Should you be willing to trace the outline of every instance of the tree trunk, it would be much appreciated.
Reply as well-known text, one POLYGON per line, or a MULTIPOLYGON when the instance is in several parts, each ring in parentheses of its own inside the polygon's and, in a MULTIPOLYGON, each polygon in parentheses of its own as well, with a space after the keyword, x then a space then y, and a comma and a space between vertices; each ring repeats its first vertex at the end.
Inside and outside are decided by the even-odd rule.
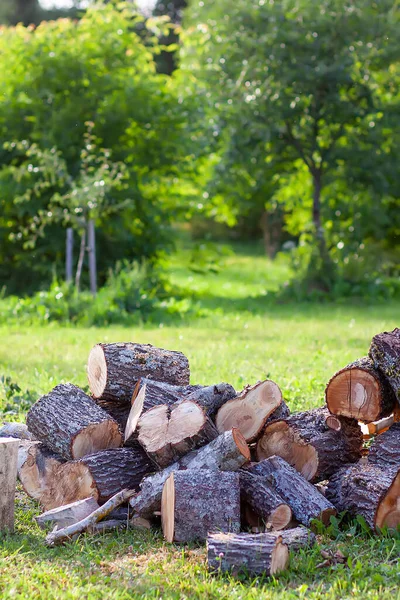
POLYGON ((376 436, 372 444, 369 449, 368 460, 369 463, 378 465, 384 468, 387 466, 396 466, 400 467, 400 423, 394 423, 390 428, 383 433, 376 436))
POLYGON ((87 228, 88 242, 88 250, 89 266, 90 288, 92 295, 96 296, 97 292, 97 278, 96 255, 95 234, 95 230, 94 219, 89 219, 87 228))
POLYGON ((333 375, 327 385, 325 392, 327 407, 332 414, 348 417, 352 417, 367 423, 378 420, 391 414, 396 401, 394 393, 385 376, 374 365, 373 361, 367 356, 351 363, 333 375))
POLYGON ((28 428, 35 437, 46 444, 46 446, 66 459, 76 459, 99 450, 118 447, 122 445, 122 437, 119 431, 118 424, 89 397, 79 388, 69 383, 58 385, 48 394, 39 399, 30 409, 27 416, 27 422, 28 428))
POLYGON ((138 422, 138 441, 157 466, 164 468, 192 450, 204 445, 218 437, 218 432, 211 420, 205 415, 201 407, 189 400, 170 406, 164 405, 156 406, 142 415, 138 422))
POLYGON ((321 200, 322 182, 321 171, 317 169, 313 174, 313 207, 312 211, 313 221, 317 237, 322 234, 322 239, 323 235, 321 223, 321 200))
POLYGON ((280 389, 273 381, 265 380, 254 385, 245 387, 243 391, 235 398, 231 399, 222 406, 217 413, 215 421, 217 428, 220 433, 231 429, 234 427, 239 429, 244 436, 247 442, 256 439, 272 412, 282 403, 282 395, 280 389))
POLYGON ((248 470, 252 473, 261 477, 277 492, 290 507, 296 520, 308 527, 313 519, 320 519, 325 525, 329 524, 330 517, 336 514, 335 507, 310 483, 305 479, 281 457, 274 456, 257 463, 252 463, 248 470))
POLYGON ((129 502, 136 515, 145 518, 152 518, 155 513, 161 510, 161 500, 163 485, 171 473, 183 469, 202 469, 228 471, 237 471, 250 460, 249 449, 243 437, 238 430, 233 429, 220 435, 209 444, 183 457, 180 461, 173 464, 160 472, 145 478, 141 484, 139 494, 129 502))
POLYGON ((400 467, 387 465, 383 467, 370 464, 357 464, 343 468, 332 477, 327 488, 327 496, 340 512, 346 510, 353 516, 359 515, 363 517, 370 528, 374 530, 382 528, 386 526, 390 529, 396 529, 400 524, 400 511, 397 500, 400 496, 400 467))
POLYGON ((390 332, 384 332, 373 337, 369 351, 369 355, 373 361, 376 368, 382 372, 387 378, 392 388, 398 403, 400 404, 400 329, 396 328, 390 332))
POLYGON ((71 283, 73 279, 73 228, 67 228, 66 233, 66 282, 71 283))
POLYGON ((172 384, 185 386, 189 384, 190 373, 188 360, 181 352, 165 350, 148 344, 127 343, 98 344, 92 348, 88 358, 87 372, 90 390, 95 398, 104 401, 117 402, 131 404, 133 394, 138 380, 143 377, 172 384))
POLYGON ((276 492, 275 490, 259 477, 247 471, 244 470, 240 472, 240 482, 241 500, 247 503, 255 514, 267 523, 271 524, 274 529, 279 530, 285 528, 290 522, 292 518, 292 512, 290 508, 276 492))
POLYGON ((209 531, 240 532, 240 496, 239 477, 237 473, 210 471, 205 469, 197 470, 192 470, 178 471, 171 474, 164 485, 162 496, 162 526, 164 536, 168 542, 180 542, 185 543, 197 540, 205 542, 209 531))
POLYGON ((51 525, 53 528, 56 524, 58 529, 71 525, 85 518, 99 508, 99 505, 93 497, 89 497, 84 499, 53 509, 43 513, 35 518, 38 525, 43 529, 51 525))
POLYGON ((0 499, 0 532, 9 531, 14 532, 14 510, 17 472, 18 454, 19 443, 17 439, 11 438, 2 438, 0 441, 0 486, 1 490, 0 499))
POLYGON ((287 568, 289 563, 289 554, 288 547, 282 541, 282 537, 269 534, 270 533, 254 534, 239 533, 241 534, 210 533, 207 538, 207 558, 209 570, 216 572, 231 572, 234 576, 242 571, 246 574, 271 576, 287 568))
POLYGON ((282 457, 309 481, 315 481, 327 479, 344 464, 358 461, 361 457, 363 441, 362 433, 357 421, 353 419, 341 418, 340 431, 336 431, 326 426, 326 420, 330 414, 326 408, 318 408, 293 415, 284 420, 277 421, 267 426, 262 437, 258 441, 256 453, 258 461, 276 455, 282 457))
POLYGON ((75 286, 77 291, 79 292, 80 290, 80 283, 81 279, 84 256, 86 248, 86 232, 84 228, 81 235, 80 250, 78 260, 76 273, 75 280, 75 286))
POLYGON ((31 497, 39 502, 42 506, 47 507, 51 502, 48 497, 48 491, 57 480, 59 471, 65 461, 60 455, 53 452, 41 443, 37 442, 21 442, 19 447, 18 456, 18 477, 26 493, 31 497))

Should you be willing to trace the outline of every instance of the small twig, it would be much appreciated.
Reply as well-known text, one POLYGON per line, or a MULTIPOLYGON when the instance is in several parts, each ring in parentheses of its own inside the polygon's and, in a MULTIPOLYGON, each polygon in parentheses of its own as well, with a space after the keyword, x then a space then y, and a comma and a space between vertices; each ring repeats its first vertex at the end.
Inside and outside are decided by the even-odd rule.
POLYGON ((73 536, 82 532, 93 526, 108 515, 117 507, 132 497, 136 492, 133 490, 129 490, 125 489, 115 495, 102 506, 96 510, 87 517, 76 523, 62 529, 49 533, 46 537, 46 544, 49 546, 54 546, 60 544, 69 539, 73 536))

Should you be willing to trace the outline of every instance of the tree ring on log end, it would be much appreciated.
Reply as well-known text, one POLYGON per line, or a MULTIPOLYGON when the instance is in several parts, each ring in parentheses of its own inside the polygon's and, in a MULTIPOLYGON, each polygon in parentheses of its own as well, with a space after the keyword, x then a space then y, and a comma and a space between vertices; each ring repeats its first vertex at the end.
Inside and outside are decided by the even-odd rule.
POLYGON ((260 439, 257 445, 256 453, 258 462, 275 455, 279 456, 296 469, 308 481, 312 480, 317 473, 318 465, 318 456, 314 447, 306 444, 299 438, 286 422, 282 421, 278 421, 268 426, 264 434, 260 439))
POLYGON ((243 456, 249 461, 251 457, 250 449, 244 437, 238 428, 232 428, 232 435, 235 443, 238 448, 243 456))
POLYGON ((400 471, 399 471, 388 491, 379 505, 376 514, 376 527, 381 529, 385 526, 390 529, 396 529, 400 524, 400 471))
POLYGON ((74 458, 78 459, 106 448, 108 449, 117 448, 122 445, 122 437, 117 423, 110 420, 108 420, 101 423, 90 425, 77 434, 72 443, 71 453, 74 458))
POLYGON ((172 473, 166 481, 163 488, 161 504, 162 506, 161 510, 162 518, 162 528, 165 539, 172 544, 174 538, 175 508, 175 495, 174 474, 172 473))
POLYGON ((92 393, 94 398, 100 398, 102 395, 106 386, 107 380, 107 365, 103 348, 100 344, 96 344, 89 353, 87 371, 90 387, 92 393))
POLYGON ((362 369, 355 368, 338 372, 330 381, 326 391, 326 400, 328 408, 333 414, 369 421, 379 419, 381 410, 380 394, 381 392, 379 383, 375 377, 370 373, 362 369))
POLYGON ((282 538, 278 538, 277 543, 271 555, 271 561, 270 574, 272 575, 286 569, 289 559, 289 553, 288 546, 282 542, 282 538))
POLYGON ((290 508, 287 504, 282 504, 275 509, 271 515, 269 520, 274 530, 279 530, 283 529, 288 526, 292 518, 292 512, 290 508))

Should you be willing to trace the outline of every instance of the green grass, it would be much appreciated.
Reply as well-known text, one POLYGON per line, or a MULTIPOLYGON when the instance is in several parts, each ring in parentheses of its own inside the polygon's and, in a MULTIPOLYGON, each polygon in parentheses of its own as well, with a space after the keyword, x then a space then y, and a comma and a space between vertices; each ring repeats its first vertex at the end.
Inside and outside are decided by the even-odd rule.
MULTIPOLYGON (((203 275, 190 272, 187 267, 189 258, 183 251, 171 259, 169 269, 175 283, 192 291, 199 306, 209 315, 205 318, 185 318, 170 325, 160 322, 157 326, 93 328, 87 329, 51 325, 46 327, 0 327, 0 374, 10 377, 23 388, 39 395, 63 380, 86 385, 85 362, 92 344, 102 341, 135 340, 181 350, 189 356, 193 383, 227 381, 238 387, 268 376, 279 384, 291 408, 296 410, 319 405, 323 402, 324 385, 333 372, 347 362, 366 354, 372 334, 400 325, 400 308, 397 303, 377 305, 274 305, 267 302, 268 294, 290 275, 285 264, 269 263, 263 256, 244 250, 225 258, 220 273, 203 275)), ((267 580, 211 576, 206 572, 204 547, 195 545, 180 547, 164 543, 159 533, 134 531, 96 536, 86 535, 57 549, 47 549, 44 544, 44 535, 32 519, 40 509, 20 491, 17 498, 16 531, 14 535, 0 537, 0 595, 1 599, 22 598, 52 599, 205 598, 281 599, 299 598, 322 599, 400 599, 399 537, 370 537, 358 524, 320 534, 315 549, 292 556, 290 569, 275 579, 267 580), (342 551, 348 558, 346 564, 323 568, 315 568, 321 560, 320 548, 342 551)), ((3 394, 0 404, 8 420, 24 417, 19 407, 12 406, 3 394)))

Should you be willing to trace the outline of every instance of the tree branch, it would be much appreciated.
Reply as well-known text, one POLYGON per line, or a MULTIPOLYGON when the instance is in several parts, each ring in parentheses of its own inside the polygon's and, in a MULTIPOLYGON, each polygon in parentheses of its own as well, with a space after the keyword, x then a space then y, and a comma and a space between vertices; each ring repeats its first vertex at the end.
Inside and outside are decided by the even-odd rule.
POLYGON ((316 170, 316 166, 314 161, 311 157, 310 160, 306 155, 300 142, 294 135, 291 127, 287 120, 285 122, 286 128, 289 141, 296 150, 312 174, 314 174, 316 170))

